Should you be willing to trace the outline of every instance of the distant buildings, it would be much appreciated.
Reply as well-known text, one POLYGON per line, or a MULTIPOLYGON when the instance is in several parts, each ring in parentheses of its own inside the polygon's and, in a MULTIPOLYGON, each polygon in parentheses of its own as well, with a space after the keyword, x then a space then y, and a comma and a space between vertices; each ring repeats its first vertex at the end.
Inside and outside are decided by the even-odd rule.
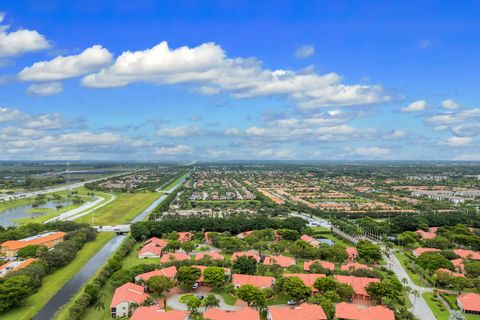
POLYGON ((65 234, 64 232, 50 232, 42 234, 18 240, 11 240, 3 242, 0 249, 1 254, 7 257, 12 257, 16 256, 18 251, 21 249, 31 245, 42 245, 51 248, 63 241, 65 234))

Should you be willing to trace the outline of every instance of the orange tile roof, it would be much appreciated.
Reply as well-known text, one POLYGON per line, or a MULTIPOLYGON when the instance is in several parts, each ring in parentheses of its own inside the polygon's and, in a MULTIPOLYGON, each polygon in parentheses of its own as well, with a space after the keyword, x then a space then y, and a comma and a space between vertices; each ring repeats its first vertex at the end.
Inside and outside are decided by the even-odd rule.
POLYGON ((253 285, 253 286, 262 288, 263 287, 271 287, 273 283, 275 280, 275 278, 270 276, 258 276, 239 274, 233 274, 232 277, 232 282, 234 285, 238 285, 240 286, 248 284, 253 285))
POLYGON ((164 247, 168 244, 168 240, 162 239, 160 239, 156 237, 153 237, 149 239, 144 243, 146 244, 144 245, 153 244, 164 247))
POLYGON ((194 236, 194 234, 190 232, 178 232, 179 237, 178 240, 179 242, 183 242, 190 241, 194 236))
POLYGON ((428 232, 421 230, 417 230, 416 232, 418 236, 422 239, 432 239, 436 237, 437 236, 436 234, 432 232, 428 232))
POLYGON ((376 278, 371 278, 359 277, 351 276, 336 275, 335 280, 341 283, 347 284, 351 286, 352 286, 353 290, 354 290, 355 294, 360 295, 367 297, 369 296, 365 288, 369 283, 374 282, 380 282, 380 280, 376 278))
POLYGON ((144 292, 144 287, 133 283, 129 282, 117 288, 116 288, 110 307, 110 308, 114 307, 123 302, 134 302, 138 304, 142 304, 146 300, 149 295, 144 292))
POLYGON ((265 265, 270 265, 277 264, 284 268, 287 268, 295 264, 295 260, 294 258, 281 255, 279 256, 269 256, 265 257, 265 259, 263 263, 265 265))
POLYGON ((451 260, 452 264, 454 265, 457 270, 458 271, 463 272, 464 270, 464 264, 463 259, 460 258, 458 259, 451 260))
POLYGON ((352 304, 341 302, 336 305, 335 318, 354 320, 395 320, 395 317, 393 311, 383 306, 377 306, 365 308, 352 304))
POLYGON ((319 245, 319 241, 312 237, 308 235, 305 235, 305 234, 301 236, 300 239, 314 246, 315 246, 319 245))
POLYGON ((63 239, 66 233, 64 232, 52 232, 50 233, 46 233, 45 236, 39 235, 19 240, 11 240, 3 242, 1 245, 2 248, 6 248, 9 250, 15 250, 23 248, 30 245, 40 245, 54 240, 63 239))
POLYGON ((301 279, 304 283, 306 286, 311 287, 313 288, 314 282, 319 278, 325 277, 325 274, 285 274, 282 276, 287 277, 297 277, 301 279))
POLYGON ((176 275, 176 268, 175 266, 171 266, 166 268, 165 268, 137 275, 135 278, 137 279, 141 279, 145 281, 149 279, 154 276, 165 276, 170 278, 174 278, 176 275))
POLYGON ((480 252, 473 251, 471 250, 460 249, 456 249, 452 251, 462 258, 466 259, 479 260, 480 260, 480 252))
POLYGON ((11 261, 4 264, 0 266, 0 277, 2 277, 8 273, 10 272, 14 272, 24 268, 34 262, 38 260, 34 258, 29 258, 23 261, 11 261))
POLYGON ((203 315, 205 319, 216 320, 260 320, 260 316, 259 312, 251 308, 246 307, 235 311, 230 311, 224 310, 217 308, 212 308, 206 311, 205 311, 203 315))
POLYGON ((418 248, 414 250, 413 249, 413 254, 417 256, 417 257, 425 253, 429 252, 433 252, 440 251, 439 249, 433 248, 418 248))
POLYGON ((157 306, 146 306, 137 308, 130 319, 131 320, 185 320, 189 312, 183 311, 174 311, 176 310, 166 311, 161 309, 157 306))
POLYGON ((361 269, 373 270, 373 268, 368 266, 368 265, 363 264, 359 263, 348 263, 346 264, 341 266, 341 270, 343 271, 347 271, 361 269))
POLYGON ((348 254, 349 258, 354 259, 357 257, 358 257, 358 252, 356 248, 354 247, 348 247, 346 248, 347 256, 348 254))
POLYGON ((248 252, 236 252, 232 254, 231 260, 235 260, 239 257, 244 256, 248 256, 252 257, 258 261, 260 260, 260 259, 259 255, 251 251, 246 251, 248 252))
POLYGON ((480 294, 474 293, 466 293, 468 294, 463 294, 459 296, 458 296, 457 300, 463 309, 463 310, 476 312, 480 312, 480 294))
POLYGON ((310 260, 312 261, 308 261, 304 262, 304 270, 306 271, 310 271, 310 266, 315 263, 317 263, 321 265, 324 269, 328 269, 333 271, 335 267, 334 263, 328 262, 329 261, 314 260, 310 260))
POLYGON ((190 259, 190 256, 185 253, 179 252, 177 253, 165 253, 161 256, 160 261, 160 263, 164 263, 172 261, 181 261, 190 259))
POLYGON ((278 307, 274 306, 269 309, 270 317, 271 320, 326 320, 327 318, 321 306, 312 304, 307 304, 305 303, 295 307, 278 307))
POLYGON ((457 277, 465 277, 465 275, 460 273, 457 273, 445 268, 441 268, 437 270, 437 272, 446 273, 452 276, 457 277))
POLYGON ((204 258, 204 257, 208 257, 212 260, 223 260, 224 258, 225 257, 221 254, 217 252, 209 252, 205 253, 200 253, 195 256, 195 260, 200 260, 204 258))
POLYGON ((159 256, 161 253, 164 247, 162 246, 157 245, 153 243, 149 243, 149 244, 144 245, 139 252, 138 256, 141 256, 146 253, 151 253, 157 256, 159 256))

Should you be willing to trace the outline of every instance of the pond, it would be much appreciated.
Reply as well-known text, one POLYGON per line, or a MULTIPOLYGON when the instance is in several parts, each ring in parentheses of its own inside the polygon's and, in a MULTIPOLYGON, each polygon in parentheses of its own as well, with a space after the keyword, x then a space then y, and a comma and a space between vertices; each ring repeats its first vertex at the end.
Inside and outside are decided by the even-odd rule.
POLYGON ((16 207, 0 211, 0 225, 4 227, 13 226, 17 224, 14 220, 18 219, 29 218, 35 218, 43 215, 50 212, 48 209, 52 209, 56 210, 56 205, 61 205, 64 207, 69 206, 73 203, 70 201, 55 201, 47 201, 46 203, 35 208, 32 207, 32 204, 18 206, 16 207), (45 211, 39 210, 43 208, 45 209, 45 211), (35 212, 30 212, 34 208, 35 212))
POLYGON ((332 239, 321 238, 316 239, 321 243, 328 244, 326 245, 333 246, 335 244, 334 241, 330 240, 332 239))

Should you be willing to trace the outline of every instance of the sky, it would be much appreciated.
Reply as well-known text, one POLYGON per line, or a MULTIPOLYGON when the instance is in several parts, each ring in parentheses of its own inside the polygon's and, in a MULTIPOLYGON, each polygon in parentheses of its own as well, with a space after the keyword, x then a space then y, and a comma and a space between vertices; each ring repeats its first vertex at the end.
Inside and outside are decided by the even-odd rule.
POLYGON ((480 160, 480 19, 480 2, 474 1, 148 1, 52 1, 0 1, 0 160, 406 160, 480 160))

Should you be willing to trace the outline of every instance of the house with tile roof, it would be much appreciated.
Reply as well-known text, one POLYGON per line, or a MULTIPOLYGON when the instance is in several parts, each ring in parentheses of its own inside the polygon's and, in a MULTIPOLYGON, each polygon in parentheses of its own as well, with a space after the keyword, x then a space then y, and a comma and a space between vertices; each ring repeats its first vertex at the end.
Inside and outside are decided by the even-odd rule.
POLYGON ((456 249, 452 251, 459 256, 464 259, 475 260, 480 260, 480 252, 470 250, 462 249, 456 249))
POLYGON ((417 230, 416 233, 420 238, 422 240, 428 239, 432 239, 436 237, 437 235, 435 233, 431 232, 429 232, 421 230, 417 230))
POLYGON ((237 288, 247 284, 260 288, 270 288, 274 284, 275 278, 270 276, 257 276, 251 275, 237 274, 233 274, 232 277, 232 284, 237 288))
POLYGON ((430 252, 435 252, 440 251, 440 249, 432 248, 417 248, 412 251, 412 252, 415 257, 418 257, 425 253, 430 252))
POLYGON ((352 262, 356 260, 358 257, 358 252, 356 248, 354 247, 347 247, 346 250, 346 252, 348 256, 348 262, 352 262))
POLYGON ((139 258, 158 258, 160 257, 163 250, 167 245, 168 241, 166 240, 153 237, 146 241, 144 245, 139 252, 138 257, 139 258))
POLYGON ((192 232, 178 232, 179 237, 178 240, 180 242, 184 242, 191 241, 193 239, 194 235, 192 232))
POLYGON ((445 273, 451 276, 456 277, 460 277, 464 278, 466 276, 463 274, 454 272, 448 269, 444 268, 440 268, 435 272, 440 273, 445 273))
POLYGON ((460 309, 461 310, 466 313, 473 314, 480 314, 480 294, 476 293, 468 293, 464 294, 461 294, 461 295, 457 297, 457 304, 460 309))
POLYGON ((1 255, 8 257, 15 257, 20 249, 24 248, 31 245, 42 245, 51 248, 63 241, 66 234, 65 232, 49 232, 22 239, 18 240, 11 240, 3 242, 0 247, 0 251, 1 255))
POLYGON ((364 301, 369 301, 370 297, 365 288, 372 282, 380 282, 380 279, 374 278, 357 277, 353 276, 335 275, 335 280, 341 283, 350 285, 354 289, 354 294, 353 299, 356 299, 364 301))
POLYGON ((157 276, 164 276, 169 278, 174 279, 177 271, 175 266, 171 266, 169 267, 160 269, 145 273, 137 275, 135 278, 135 282, 139 283, 141 282, 145 282, 152 277, 157 276))
POLYGON ((320 305, 310 304, 304 303, 300 305, 291 307, 289 306, 274 306, 270 307, 268 311, 267 320, 326 320, 327 316, 320 305))
POLYGON ((239 257, 244 256, 248 256, 254 258, 258 263, 260 260, 260 256, 256 253, 252 251, 245 251, 241 252, 236 252, 232 254, 231 260, 234 261, 239 257))
POLYGON ((217 252, 207 252, 203 253, 198 253, 195 257, 195 259, 196 261, 204 259, 204 258, 212 260, 224 260, 224 255, 221 254, 217 252))
POLYGON ((291 266, 295 265, 295 260, 294 258, 281 255, 277 256, 268 256, 264 258, 263 264, 269 266, 275 264, 279 265, 283 268, 287 268, 291 266))
POLYGON ((260 314, 258 311, 248 307, 245 307, 238 310, 225 310, 217 308, 212 308, 206 311, 205 311, 203 315, 204 319, 215 320, 260 320, 260 314))
POLYGON ((190 256, 185 253, 181 252, 177 252, 173 253, 163 253, 160 259, 160 263, 164 263, 174 261, 180 261, 189 260, 190 258, 190 256))
POLYGON ((149 295, 144 292, 144 287, 142 286, 129 282, 117 288, 114 293, 110 307, 112 318, 130 316, 136 307, 142 304, 149 296, 149 295))
POLYGON ((300 237, 300 240, 302 240, 310 244, 311 245, 316 247, 320 245, 320 242, 314 238, 308 235, 305 234, 300 237))
POLYGON ((344 265, 341 266, 341 270, 344 271, 350 271, 350 272, 358 269, 362 269, 373 270, 373 268, 367 265, 359 263, 354 262, 352 263, 348 263, 344 265))
POLYGON ((311 260, 309 261, 305 261, 304 264, 304 271, 310 271, 310 268, 312 264, 317 263, 321 265, 324 269, 328 269, 332 271, 335 269, 335 264, 327 261, 315 260, 311 260))
POLYGON ((315 281, 319 278, 325 277, 327 275, 323 274, 285 274, 282 276, 286 278, 289 277, 297 277, 301 279, 304 283, 307 286, 312 288, 312 290, 314 290, 313 288, 315 281))
POLYGON ((188 320, 188 311, 180 311, 174 310, 166 311, 161 309, 157 306, 145 306, 137 308, 130 319, 131 320, 188 320))
POLYGON ((34 262, 38 260, 34 258, 29 258, 25 260, 14 261, 10 261, 0 266, 0 278, 4 277, 7 273, 14 272, 24 268, 34 262))
POLYGON ((344 320, 395 320, 395 317, 393 311, 383 306, 376 306, 366 307, 345 302, 341 302, 336 305, 335 312, 335 319, 344 320))

